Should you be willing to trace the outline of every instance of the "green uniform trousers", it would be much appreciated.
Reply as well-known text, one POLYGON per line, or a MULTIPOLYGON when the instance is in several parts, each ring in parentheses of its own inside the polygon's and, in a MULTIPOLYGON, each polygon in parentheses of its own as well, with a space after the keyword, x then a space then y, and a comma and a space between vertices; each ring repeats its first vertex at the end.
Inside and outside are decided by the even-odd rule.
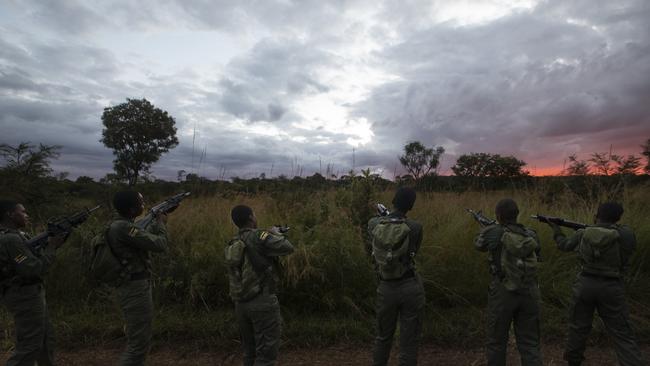
POLYGON ((9 312, 13 315, 16 329, 16 345, 13 353, 7 362, 6 366, 32 366, 36 363, 40 366, 47 366, 54 365, 54 335, 52 326, 49 318, 43 285, 39 283, 25 286, 10 286, 5 292, 3 301, 9 312))
POLYGON ((388 364, 393 338, 399 318, 400 327, 399 366, 408 366, 417 365, 418 349, 425 304, 425 292, 420 277, 416 275, 413 277, 396 281, 380 281, 377 291, 377 303, 376 307, 377 333, 375 340, 373 354, 373 366, 384 366, 388 364))
POLYGON ((270 366, 275 364, 278 354, 282 328, 282 320, 280 310, 280 306, 276 295, 272 294, 262 293, 251 300, 246 302, 235 302, 235 308, 236 316, 239 327, 244 355, 243 364, 246 366, 270 366))
POLYGON ((121 366, 143 366, 150 347, 152 334, 153 306, 151 284, 148 279, 127 282, 116 288, 118 301, 121 308, 126 325, 127 344, 126 348, 121 357, 120 362, 121 366))
POLYGON ((542 366, 542 358, 540 348, 540 295, 537 285, 526 290, 512 291, 507 290, 499 280, 495 278, 490 285, 488 299, 487 330, 487 352, 488 366, 505 366, 510 327, 513 322, 517 346, 521 360, 521 365, 528 366, 542 366))
POLYGON ((564 357, 569 362, 580 364, 584 359, 584 353, 586 345, 586 340, 592 328, 594 310, 596 309, 614 343, 619 364, 625 366, 638 366, 644 364, 642 356, 629 321, 629 312, 626 301, 622 282, 618 279, 610 279, 580 275, 575 282, 573 290, 573 302, 569 317, 569 332, 567 345, 564 357))

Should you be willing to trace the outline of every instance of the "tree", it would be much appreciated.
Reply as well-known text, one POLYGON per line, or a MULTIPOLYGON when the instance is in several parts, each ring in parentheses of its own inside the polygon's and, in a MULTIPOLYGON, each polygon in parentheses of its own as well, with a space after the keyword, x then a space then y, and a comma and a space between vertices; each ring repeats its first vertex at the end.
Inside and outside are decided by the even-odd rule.
POLYGON ((642 155, 646 157, 647 160, 646 165, 643 170, 648 174, 650 174, 650 139, 648 139, 645 143, 645 144, 640 146, 643 148, 642 155))
POLYGON ((589 163, 585 160, 578 160, 576 153, 568 157, 570 164, 565 170, 566 175, 575 176, 583 176, 589 174, 590 168, 589 163))
POLYGON ((50 165, 50 160, 58 158, 61 146, 55 145, 49 145, 39 144, 38 148, 28 142, 20 142, 16 147, 6 144, 0 144, 0 155, 4 159, 6 164, 3 168, 6 172, 18 174, 28 177, 43 177, 50 176, 52 172, 50 165))
POLYGON ((612 155, 610 151, 610 153, 595 153, 591 154, 591 158, 588 160, 593 163, 593 167, 596 173, 607 176, 612 174, 616 170, 614 165, 621 157, 617 155, 612 155))
POLYGON ((159 160, 161 155, 178 145, 178 140, 176 136, 175 120, 167 112, 155 107, 145 99, 127 99, 127 102, 113 107, 105 108, 102 117, 103 128, 101 141, 107 147, 112 149, 115 156, 114 169, 118 176, 125 178, 130 186, 135 185, 142 174, 147 175, 152 164, 159 160))
POLYGON ((616 174, 637 174, 642 164, 641 162, 641 158, 631 154, 626 157, 615 155, 612 156, 612 158, 616 163, 617 165, 615 169, 616 174))
POLYGON ((434 174, 440 162, 440 157, 445 151, 443 147, 441 146, 435 148, 427 148, 418 141, 414 141, 407 143, 404 147, 404 155, 400 156, 399 159, 400 163, 405 167, 410 174, 416 180, 422 177, 433 173, 434 174))
POLYGON ((456 176, 482 178, 489 177, 506 178, 521 177, 530 174, 522 168, 527 164, 523 161, 518 159, 513 156, 502 156, 498 154, 480 153, 471 153, 462 155, 458 158, 455 165, 451 168, 456 176))

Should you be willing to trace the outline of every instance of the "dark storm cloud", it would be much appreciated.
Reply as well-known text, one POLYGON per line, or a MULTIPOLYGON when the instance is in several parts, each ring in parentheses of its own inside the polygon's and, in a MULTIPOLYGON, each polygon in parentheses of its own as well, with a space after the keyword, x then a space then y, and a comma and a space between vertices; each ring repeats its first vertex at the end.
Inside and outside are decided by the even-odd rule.
POLYGON ((540 4, 533 12, 514 15, 484 25, 452 28, 443 24, 430 28, 416 30, 401 43, 385 50, 379 56, 401 80, 378 87, 369 100, 357 106, 359 115, 366 115, 374 122, 374 129, 379 141, 419 139, 428 144, 444 144, 452 139, 456 154, 480 151, 514 154, 528 161, 539 161, 552 155, 560 161, 569 151, 556 152, 557 144, 540 144, 537 140, 571 141, 577 136, 590 136, 578 143, 582 153, 606 149, 614 139, 619 143, 617 149, 627 149, 635 138, 640 141, 650 134, 648 95, 650 79, 640 75, 650 75, 650 55, 647 19, 648 9, 647 2, 607 5, 605 9, 594 7, 590 1, 568 7, 566 2, 549 2, 540 4), (620 131, 629 137, 622 139, 615 137, 620 131), (630 134, 631 131, 641 132, 641 136, 630 134))
POLYGON ((110 170, 112 154, 100 144, 102 108, 144 96, 176 118, 181 144, 154 166, 154 175, 173 180, 178 170, 193 170, 210 177, 270 173, 272 165, 275 175, 296 173, 298 164, 305 172, 321 171, 331 163, 341 175, 353 167, 372 167, 392 174, 403 145, 410 140, 445 146, 450 153, 443 157, 447 168, 458 154, 480 151, 515 155, 536 166, 559 164, 568 154, 608 150, 636 152, 640 143, 650 136, 650 23, 650 3, 646 1, 542 1, 532 10, 521 10, 489 22, 465 25, 431 22, 431 14, 450 4, 443 1, 374 2, 352 1, 249 2, 231 1, 167 1, 91 3, 78 1, 9 3, 17 21, 0 26, 0 126, 3 142, 33 141, 66 146, 55 167, 76 174, 100 176, 110 170), (128 60, 95 43, 94 35, 124 32, 172 31, 177 30, 209 30, 256 40, 215 73, 187 70, 164 73, 150 71, 147 59, 138 55, 128 60), (338 85, 326 77, 329 70, 340 70, 351 63, 366 65, 394 77, 373 87, 366 100, 341 102, 352 111, 350 118, 365 118, 372 124, 373 140, 353 150, 344 131, 304 130, 297 127, 305 118, 295 109, 304 97, 335 93, 338 85), (372 52, 353 56, 346 53, 355 47, 352 39, 371 40, 377 43, 372 52), (250 133, 253 127, 269 132, 250 133), (146 77, 131 78, 129 71, 146 77))

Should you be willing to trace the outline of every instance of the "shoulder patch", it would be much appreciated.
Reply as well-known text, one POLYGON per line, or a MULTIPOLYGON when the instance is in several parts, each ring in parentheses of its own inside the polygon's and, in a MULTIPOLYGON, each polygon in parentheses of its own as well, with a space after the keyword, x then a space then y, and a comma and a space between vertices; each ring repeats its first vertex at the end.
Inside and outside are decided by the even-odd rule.
POLYGON ((24 254, 19 254, 14 258, 14 262, 17 264, 21 264, 23 262, 27 259, 27 256, 23 255, 24 254))
POLYGON ((129 231, 128 235, 132 237, 135 237, 138 232, 138 228, 134 226, 135 227, 132 227, 129 231))
POLYGON ((260 234, 260 240, 265 240, 269 235, 269 233, 265 231, 262 231, 260 234))

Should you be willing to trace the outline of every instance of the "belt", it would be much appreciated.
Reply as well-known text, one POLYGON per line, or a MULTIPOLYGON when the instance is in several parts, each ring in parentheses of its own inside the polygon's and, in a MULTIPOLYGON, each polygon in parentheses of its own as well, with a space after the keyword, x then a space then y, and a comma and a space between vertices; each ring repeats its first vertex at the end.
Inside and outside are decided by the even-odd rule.
POLYGON ((380 277, 380 280, 384 282, 396 282, 415 277, 415 273, 413 270, 409 270, 402 276, 398 278, 392 279, 384 279, 380 277))

